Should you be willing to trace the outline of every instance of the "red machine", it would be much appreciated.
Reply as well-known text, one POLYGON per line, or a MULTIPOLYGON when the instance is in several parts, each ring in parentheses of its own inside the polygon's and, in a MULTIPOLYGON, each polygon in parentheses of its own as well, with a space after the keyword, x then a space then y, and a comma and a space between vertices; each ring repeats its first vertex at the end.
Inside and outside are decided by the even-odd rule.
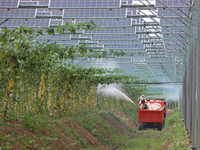
POLYGON ((151 104, 158 103, 161 105, 161 108, 157 110, 149 110, 143 109, 145 110, 138 109, 138 118, 139 130, 141 130, 147 128, 145 127, 156 128, 161 131, 164 126, 164 117, 166 117, 166 109, 167 107, 165 99, 157 99, 153 100, 147 100, 146 104, 147 103, 151 104))

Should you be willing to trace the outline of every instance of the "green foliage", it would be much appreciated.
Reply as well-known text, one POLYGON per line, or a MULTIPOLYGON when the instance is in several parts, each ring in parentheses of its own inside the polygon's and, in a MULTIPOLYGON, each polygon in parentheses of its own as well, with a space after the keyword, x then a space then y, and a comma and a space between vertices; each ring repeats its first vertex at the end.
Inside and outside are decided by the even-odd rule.
POLYGON ((129 106, 121 107, 120 110, 126 114, 133 122, 137 123, 137 119, 138 117, 137 113, 138 107, 134 105, 127 105, 129 106))
POLYGON ((23 140, 21 141, 24 143, 23 148, 26 149, 32 148, 31 143, 35 142, 37 140, 34 140, 28 137, 27 137, 23 140))
MULTIPOLYGON (((4 120, 15 119, 23 121, 23 125, 33 131, 35 130, 36 122, 35 118, 39 118, 42 115, 51 116, 52 118, 75 114, 93 110, 98 104, 95 93, 98 84, 105 84, 140 81, 139 77, 123 75, 121 74, 123 71, 119 69, 87 68, 78 65, 74 65, 73 61, 80 57, 89 58, 96 58, 107 57, 108 55, 117 56, 123 56, 126 54, 122 51, 117 51, 103 52, 90 49, 85 44, 69 45, 65 47, 59 46, 56 42, 48 44, 49 40, 43 43, 36 41, 36 38, 44 38, 48 36, 53 36, 57 34, 65 34, 67 33, 74 34, 78 31, 83 30, 91 30, 97 27, 96 26, 93 21, 83 23, 67 23, 64 25, 59 25, 55 28, 50 27, 45 29, 46 33, 43 33, 43 29, 39 28, 35 29, 22 26, 18 28, 10 29, 4 27, 0 32, 0 93, 2 100, 0 103, 0 120, 4 120)), ((115 107, 113 106, 108 106, 107 108, 115 107)), ((121 103, 121 105, 125 105, 125 103, 121 103)))
POLYGON ((41 137, 39 138, 41 142, 45 144, 45 145, 49 145, 51 143, 56 141, 58 139, 56 138, 52 138, 48 136, 43 136, 45 137, 41 137))
POLYGON ((97 117, 96 118, 94 114, 89 114, 88 116, 83 118, 79 120, 78 121, 79 124, 91 132, 95 137, 101 141, 103 141, 105 143, 110 145, 111 146, 115 146, 115 144, 111 142, 99 131, 95 128, 95 126, 100 125, 104 131, 105 132, 109 134, 114 132, 112 128, 111 127, 107 125, 107 123, 97 117))
POLYGON ((13 148, 11 144, 10 146, 10 143, 6 143, 6 145, 0 147, 0 150, 8 149, 12 149, 13 148))
MULTIPOLYGON (((132 84, 123 84, 123 88, 128 97, 133 100, 136 104, 139 102, 139 97, 142 95, 146 95, 148 91, 147 86, 145 85, 135 85, 134 83, 132 84)), ((135 82, 139 82, 140 81, 138 77, 138 80, 135 80, 135 82)), ((144 82, 146 81, 141 81, 144 82)))
POLYGON ((169 109, 173 109, 177 107, 178 107, 178 100, 174 101, 176 100, 167 100, 167 108, 169 109))
POLYGON ((85 147, 86 148, 90 148, 90 146, 87 140, 83 138, 80 137, 82 136, 80 136, 76 133, 74 129, 68 128, 67 128, 62 124, 60 124, 60 126, 62 130, 67 135, 65 136, 69 136, 72 137, 75 142, 76 140, 76 143, 72 143, 68 145, 71 146, 72 146, 76 144, 80 147, 81 145, 85 147))
POLYGON ((71 129, 67 128, 69 129, 67 129, 70 134, 71 138, 72 136, 73 138, 77 143, 77 145, 80 145, 78 146, 82 145, 86 148, 89 148, 90 147, 88 143, 85 139, 82 138, 71 129))
POLYGON ((170 148, 168 149, 171 150, 190 150, 192 149, 188 147, 188 143, 182 143, 176 144, 176 143, 170 148))
POLYGON ((168 125, 171 125, 178 121, 181 121, 181 112, 178 111, 178 109, 174 109, 175 111, 170 114, 172 115, 167 116, 167 119, 165 123, 168 125))
POLYGON ((34 117, 30 114, 26 114, 23 118, 22 122, 25 128, 28 128, 29 130, 34 132, 35 131, 37 127, 37 122, 36 124, 37 121, 35 117, 34 117))

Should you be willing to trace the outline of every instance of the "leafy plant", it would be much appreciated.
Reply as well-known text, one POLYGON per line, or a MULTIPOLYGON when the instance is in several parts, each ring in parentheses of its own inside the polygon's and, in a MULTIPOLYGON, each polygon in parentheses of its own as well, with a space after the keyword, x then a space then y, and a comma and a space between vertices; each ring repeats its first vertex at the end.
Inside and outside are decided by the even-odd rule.
MULTIPOLYGON (((97 27, 96 26, 93 21, 83 23, 67 23, 64 25, 59 25, 55 28, 46 28, 46 34, 41 27, 36 29, 22 26, 17 28, 11 29, 4 27, 0 32, 0 94, 2 99, 2 103, 0 103, 0 120, 4 120, 15 119, 23 121, 23 125, 33 131, 36 129, 36 123, 41 116, 49 116, 52 118, 74 115, 95 110, 98 106, 99 110, 103 108, 107 109, 114 108, 115 100, 111 102, 104 98, 100 103, 97 100, 96 90, 98 84, 125 83, 132 83, 140 80, 139 77, 134 76, 120 75, 123 71, 119 69, 86 68, 78 65, 74 65, 73 61, 81 57, 86 58, 92 58, 107 57, 108 55, 117 56, 123 56, 126 54, 122 51, 101 52, 90 48, 85 44, 69 45, 65 47, 60 46, 56 43, 48 43, 49 40, 42 42, 35 39, 44 39, 46 37, 54 36, 59 33, 60 34, 66 33, 75 34, 80 30, 91 30, 97 27), (108 101, 105 104, 104 101, 108 101)), ((127 104, 124 102, 120 102, 120 107, 127 104)), ((119 104, 116 104, 117 108, 119 104)))

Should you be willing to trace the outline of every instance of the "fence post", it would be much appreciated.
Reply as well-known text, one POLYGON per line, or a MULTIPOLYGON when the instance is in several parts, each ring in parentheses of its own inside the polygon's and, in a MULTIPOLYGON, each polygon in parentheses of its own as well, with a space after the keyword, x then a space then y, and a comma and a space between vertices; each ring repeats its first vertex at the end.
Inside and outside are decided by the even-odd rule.
POLYGON ((199 18, 200 14, 199 8, 200 10, 200 1, 198 0, 197 1, 198 11, 197 15, 198 17, 198 21, 197 25, 198 23, 197 32, 198 32, 197 37, 197 109, 196 120, 197 118, 196 125, 196 149, 199 150, 200 148, 200 137, 199 139, 200 131, 200 41, 199 43, 200 39, 200 22, 199 18))

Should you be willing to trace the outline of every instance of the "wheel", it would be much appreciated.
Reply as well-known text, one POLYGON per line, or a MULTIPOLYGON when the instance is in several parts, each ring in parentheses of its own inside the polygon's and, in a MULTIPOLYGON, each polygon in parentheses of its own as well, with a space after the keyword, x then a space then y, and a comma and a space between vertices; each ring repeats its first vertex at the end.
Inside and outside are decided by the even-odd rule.
POLYGON ((146 129, 147 128, 146 125, 143 124, 143 129, 146 129))
POLYGON ((164 117, 166 117, 166 110, 164 113, 164 117))
POLYGON ((163 128, 165 125, 165 118, 163 121, 163 128))
POLYGON ((163 126, 162 123, 158 123, 157 127, 159 131, 161 131, 163 126))
POLYGON ((143 128, 143 123, 141 121, 139 124, 139 130, 142 130, 143 128))

